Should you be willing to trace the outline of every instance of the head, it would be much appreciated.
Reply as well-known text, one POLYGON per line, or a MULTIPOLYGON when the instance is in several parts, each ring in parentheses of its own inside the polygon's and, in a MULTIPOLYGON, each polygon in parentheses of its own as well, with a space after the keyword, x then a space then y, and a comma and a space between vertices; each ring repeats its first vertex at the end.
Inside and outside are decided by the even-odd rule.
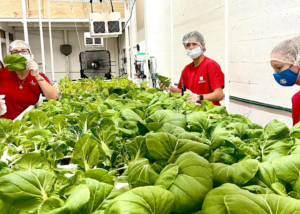
POLYGON ((282 85, 284 86, 285 85, 280 83, 284 82, 286 80, 290 82, 291 83, 285 86, 290 86, 294 84, 300 85, 300 77, 299 73, 300 67, 300 37, 293 37, 295 38, 285 40, 280 43, 277 45, 275 47, 272 51, 270 57, 270 61, 271 65, 274 70, 274 76, 277 82, 282 85))
POLYGON ((195 48, 200 47, 203 52, 205 52, 206 51, 204 38, 202 34, 200 32, 196 31, 193 31, 185 35, 184 36, 182 40, 183 46, 184 44, 185 49, 187 49, 191 50, 195 48))
POLYGON ((204 38, 203 38, 202 34, 197 31, 193 31, 183 36, 182 42, 186 50, 188 56, 194 60, 198 59, 203 53, 204 52, 206 51, 204 38))
POLYGON ((34 57, 32 53, 29 45, 25 42, 21 40, 14 40, 9 46, 9 50, 11 54, 19 54, 23 56, 29 60, 29 59, 33 59, 34 57))

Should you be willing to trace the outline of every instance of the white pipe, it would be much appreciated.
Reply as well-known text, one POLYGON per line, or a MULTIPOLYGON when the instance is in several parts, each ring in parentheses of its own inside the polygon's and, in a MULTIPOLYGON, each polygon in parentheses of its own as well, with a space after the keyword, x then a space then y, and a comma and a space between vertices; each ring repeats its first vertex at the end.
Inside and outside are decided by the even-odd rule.
POLYGON ((22 6, 23 20, 24 36, 24 41, 29 44, 28 33, 27 22, 26 7, 26 3, 25 1, 27 0, 21 0, 22 2, 22 6))
MULTIPOLYGON (((129 47, 129 37, 128 32, 129 34, 128 29, 128 27, 126 27, 125 30, 125 52, 127 61, 126 62, 126 69, 127 75, 129 71, 130 73, 130 62, 129 58, 130 60, 129 47)), ((130 77, 129 78, 130 80, 130 77)))
POLYGON ((148 83, 150 80, 148 65, 148 42, 147 27, 147 13, 146 8, 147 2, 148 1, 144 0, 144 21, 145 37, 145 53, 146 63, 144 67, 144 70, 146 77, 147 75, 148 83))
POLYGON ((6 43, 6 50, 8 55, 9 53, 9 42, 10 44, 9 39, 9 32, 7 31, 5 31, 6 43))
POLYGON ((174 56, 173 54, 174 50, 173 41, 174 43, 173 38, 173 2, 174 1, 170 0, 170 21, 171 27, 170 25, 171 41, 171 64, 172 82, 171 80, 173 87, 175 82, 174 77, 174 56))
POLYGON ((43 73, 46 74, 45 58, 44 47, 43 29, 42 27, 41 12, 40 4, 40 0, 38 0, 38 4, 39 20, 40 35, 41 49, 42 59, 43 73))
POLYGON ((50 46, 50 50, 51 66, 52 78, 52 82, 55 82, 54 66, 53 48, 52 40, 52 36, 51 21, 50 5, 50 1, 49 0, 47 1, 48 13, 48 18, 49 32, 50 46))
MULTIPOLYGON (((133 33, 132 22, 133 18, 131 16, 130 23, 130 69, 129 76, 131 77, 133 72, 134 66, 134 61, 133 46, 133 33)), ((129 9, 129 14, 133 13, 132 12, 132 1, 130 0, 129 9)))
POLYGON ((225 108, 226 106, 228 113, 229 111, 229 53, 228 34, 228 15, 229 9, 228 0, 224 0, 225 18, 225 108))
MULTIPOLYGON (((69 77, 69 58, 70 57, 66 56, 66 76, 69 77)), ((66 45, 68 42, 68 37, 67 39, 68 34, 67 36, 67 30, 64 30, 64 41, 66 45)))

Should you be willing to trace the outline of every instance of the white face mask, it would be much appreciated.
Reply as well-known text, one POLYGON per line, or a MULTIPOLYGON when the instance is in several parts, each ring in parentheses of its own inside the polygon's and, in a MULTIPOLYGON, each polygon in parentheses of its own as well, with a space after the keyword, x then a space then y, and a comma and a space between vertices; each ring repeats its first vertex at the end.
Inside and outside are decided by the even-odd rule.
POLYGON ((186 51, 188 56, 193 59, 195 59, 199 57, 203 52, 200 47, 200 46, 191 50, 187 49, 186 51))
POLYGON ((26 58, 27 60, 27 61, 31 59, 30 54, 31 53, 27 54, 24 54, 20 53, 18 54, 26 58))

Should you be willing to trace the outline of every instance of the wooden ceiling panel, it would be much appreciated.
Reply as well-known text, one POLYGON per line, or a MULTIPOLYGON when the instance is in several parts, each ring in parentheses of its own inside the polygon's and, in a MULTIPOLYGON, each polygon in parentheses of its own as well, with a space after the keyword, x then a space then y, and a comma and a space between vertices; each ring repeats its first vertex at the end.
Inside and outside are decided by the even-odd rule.
MULTIPOLYGON (((51 18, 88 18, 91 10, 91 6, 90 3, 72 2, 74 3, 66 2, 50 2, 51 12, 51 18), (74 9, 74 16, 72 10, 72 4, 74 9)), ((0 0, 1 9, 0 12, 0 18, 13 18, 11 17, 20 18, 23 16, 22 11, 22 5, 20 0, 0 0)), ((38 0, 26 0, 27 18, 39 18, 38 9, 38 0)), ((121 13, 121 17, 123 20, 125 16, 124 11, 124 3, 113 3, 114 11, 121 13)), ((41 12, 42 18, 48 18, 48 13, 47 0, 41 0, 41 12)), ((100 12, 100 3, 93 3, 93 12, 100 12)), ((103 12, 107 11, 107 5, 111 12, 111 5, 103 3, 102 6, 102 10, 103 12)))

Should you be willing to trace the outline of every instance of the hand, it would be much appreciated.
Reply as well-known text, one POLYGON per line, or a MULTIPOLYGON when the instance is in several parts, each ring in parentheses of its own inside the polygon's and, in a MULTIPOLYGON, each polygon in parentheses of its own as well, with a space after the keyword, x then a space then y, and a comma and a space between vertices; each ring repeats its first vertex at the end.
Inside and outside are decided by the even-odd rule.
POLYGON ((27 61, 26 64, 26 69, 30 71, 32 76, 36 77, 37 76, 39 75, 38 66, 38 64, 34 61, 31 59, 27 61))
POLYGON ((0 95, 0 116, 5 114, 7 111, 7 109, 4 98, 6 96, 4 95, 0 95))
POLYGON ((190 94, 186 101, 186 102, 190 102, 197 103, 198 97, 198 95, 194 93, 192 93, 192 92, 188 90, 189 91, 185 91, 184 94, 190 94))
POLYGON ((163 84, 165 83, 162 83, 159 79, 158 82, 160 89, 165 90, 170 90, 170 87, 167 87, 163 84))

